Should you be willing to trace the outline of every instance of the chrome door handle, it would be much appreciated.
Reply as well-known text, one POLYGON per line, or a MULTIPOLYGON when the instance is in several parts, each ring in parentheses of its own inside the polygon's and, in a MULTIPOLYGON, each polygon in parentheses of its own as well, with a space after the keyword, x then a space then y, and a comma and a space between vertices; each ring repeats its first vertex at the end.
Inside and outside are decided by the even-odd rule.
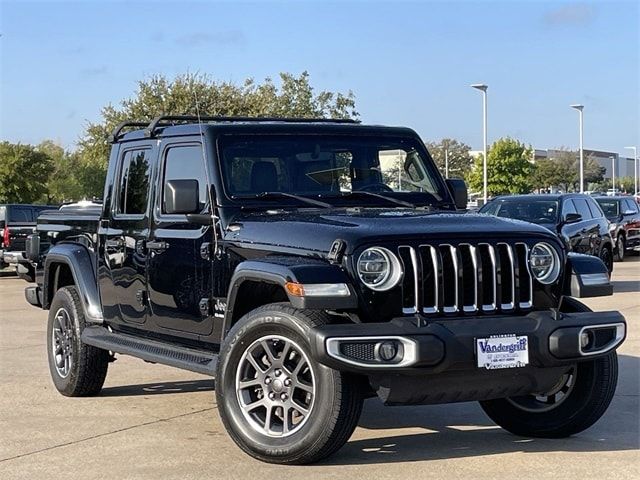
POLYGON ((148 250, 158 252, 163 251, 169 248, 169 246, 168 242, 162 241, 147 241, 146 243, 146 247, 148 250))

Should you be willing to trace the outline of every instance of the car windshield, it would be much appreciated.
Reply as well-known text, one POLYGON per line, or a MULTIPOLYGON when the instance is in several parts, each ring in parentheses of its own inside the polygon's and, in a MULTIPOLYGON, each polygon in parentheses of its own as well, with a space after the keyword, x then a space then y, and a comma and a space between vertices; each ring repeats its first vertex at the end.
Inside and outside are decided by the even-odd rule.
POLYGON ((530 198, 520 198, 518 199, 497 199, 488 204, 480 210, 480 212, 500 217, 511 218, 539 224, 546 223, 556 223, 558 218, 558 202, 555 200, 546 200, 530 198))
POLYGON ((450 201, 445 185, 425 150, 413 137, 387 137, 336 135, 228 135, 220 139, 218 144, 227 194, 233 199, 254 203, 265 201, 302 205, 302 201, 295 202, 293 197, 274 194, 279 192, 303 197, 318 198, 333 205, 340 204, 366 206, 381 206, 400 207, 432 205, 450 201))
POLYGON ((603 199, 597 199, 597 201, 604 213, 605 217, 615 217, 619 215, 619 203, 617 200, 603 199))

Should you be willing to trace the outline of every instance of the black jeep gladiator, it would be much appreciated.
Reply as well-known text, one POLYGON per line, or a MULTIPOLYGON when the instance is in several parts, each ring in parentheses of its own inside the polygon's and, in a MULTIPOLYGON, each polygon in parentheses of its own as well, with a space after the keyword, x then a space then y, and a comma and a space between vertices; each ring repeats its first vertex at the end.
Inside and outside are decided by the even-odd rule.
POLYGON ((356 429, 364 398, 377 395, 387 405, 425 404, 476 401, 497 424, 520 436, 563 437, 585 430, 602 416, 612 399, 617 381, 616 349, 626 337, 626 322, 618 312, 592 312, 575 298, 613 294, 607 270, 599 258, 567 253, 559 239, 545 228, 528 223, 460 212, 466 205, 466 187, 461 180, 444 180, 416 133, 410 129, 363 125, 348 121, 163 116, 148 124, 124 123, 114 131, 102 207, 48 213, 39 216, 38 233, 30 236, 27 253, 37 266, 37 285, 26 289, 26 300, 49 311, 47 338, 50 372, 56 388, 67 397, 99 394, 111 361, 117 353, 215 376, 217 405, 226 430, 243 451, 266 462, 299 464, 317 461, 339 449, 356 429))

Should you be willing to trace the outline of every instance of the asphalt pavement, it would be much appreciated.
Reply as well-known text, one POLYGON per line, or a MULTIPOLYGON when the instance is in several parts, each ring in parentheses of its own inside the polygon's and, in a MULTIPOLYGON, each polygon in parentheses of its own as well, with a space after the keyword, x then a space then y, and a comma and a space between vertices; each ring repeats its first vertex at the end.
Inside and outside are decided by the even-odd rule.
POLYGON ((640 479, 640 257, 615 264, 614 276, 615 296, 586 301, 595 310, 619 310, 626 316, 630 330, 626 342, 619 350, 620 376, 617 391, 609 410, 593 428, 571 438, 556 440, 515 437, 493 424, 475 403, 417 407, 385 407, 376 399, 367 400, 360 423, 352 438, 338 453, 320 464, 302 467, 286 467, 263 464, 242 453, 228 437, 217 415, 212 378, 121 356, 111 365, 105 386, 99 397, 69 399, 58 394, 51 382, 47 365, 45 337, 47 313, 27 304, 22 293, 26 283, 10 275, 0 276, 0 479, 202 479, 260 479, 326 478, 370 480, 440 478, 497 479, 595 478, 640 479))

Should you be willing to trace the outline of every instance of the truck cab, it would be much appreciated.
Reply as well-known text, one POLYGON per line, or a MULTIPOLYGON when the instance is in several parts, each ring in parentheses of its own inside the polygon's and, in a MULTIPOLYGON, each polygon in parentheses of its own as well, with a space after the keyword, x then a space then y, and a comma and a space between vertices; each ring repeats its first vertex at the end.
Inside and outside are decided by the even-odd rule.
POLYGON ((85 211, 53 212, 41 216, 27 253, 37 266, 37 285, 26 289, 26 300, 49 311, 48 348, 51 376, 58 391, 69 396, 98 394, 113 356, 122 354, 215 376, 218 410, 231 437, 245 452, 266 462, 310 464, 338 450, 355 429, 364 398, 378 395, 386 405, 427 404, 477 400, 492 419, 513 433, 550 437, 567 436, 589 427, 605 410, 615 390, 617 361, 615 351, 626 336, 626 322, 618 312, 591 312, 577 298, 612 294, 607 268, 600 259, 568 253, 562 242, 547 229, 529 223, 466 213, 467 196, 464 181, 443 179, 420 138, 412 129, 362 125, 350 120, 160 117, 147 124, 127 122, 114 129, 102 206, 85 211))

